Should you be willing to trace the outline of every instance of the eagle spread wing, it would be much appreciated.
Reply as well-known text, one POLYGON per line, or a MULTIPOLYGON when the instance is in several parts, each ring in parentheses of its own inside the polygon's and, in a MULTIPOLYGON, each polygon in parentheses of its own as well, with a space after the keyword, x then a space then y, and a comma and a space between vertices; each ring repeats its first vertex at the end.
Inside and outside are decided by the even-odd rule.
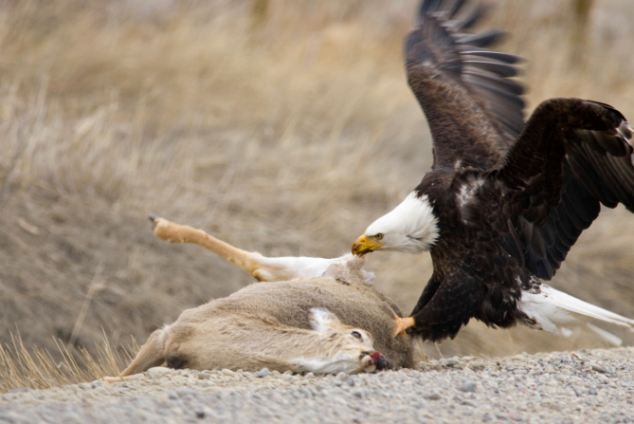
POLYGON ((476 6, 467 11, 467 0, 424 0, 420 7, 417 27, 405 39, 405 61, 409 84, 425 114, 432 133, 434 149, 434 168, 443 167, 470 166, 485 169, 499 164, 523 128, 524 87, 511 78, 517 75, 518 57, 487 49, 503 38, 503 33, 495 30, 474 34, 466 32, 483 19, 488 9, 484 6, 476 6))
POLYGON ((603 103, 574 99, 554 99, 543 102, 533 113, 518 141, 509 152, 505 166, 499 171, 498 178, 506 184, 514 194, 512 201, 506 202, 509 232, 505 238, 505 244, 510 253, 522 260, 527 268, 538 277, 547 279, 551 278, 580 234, 598 216, 601 204, 612 208, 621 203, 634 213, 634 144, 631 130, 622 114, 612 107, 603 103))

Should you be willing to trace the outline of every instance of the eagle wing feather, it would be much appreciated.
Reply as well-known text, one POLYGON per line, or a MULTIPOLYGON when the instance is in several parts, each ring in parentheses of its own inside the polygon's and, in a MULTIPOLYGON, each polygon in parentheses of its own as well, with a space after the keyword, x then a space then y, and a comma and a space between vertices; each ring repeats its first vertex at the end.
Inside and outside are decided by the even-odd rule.
POLYGON ((597 102, 574 99, 552 99, 542 103, 532 115, 516 145, 510 150, 505 165, 499 170, 498 179, 502 181, 515 193, 513 201, 508 202, 506 216, 515 218, 507 220, 512 227, 506 235, 505 245, 520 245, 521 259, 532 273, 541 278, 551 279, 580 235, 599 214, 601 204, 611 208, 621 203, 630 210, 634 212, 634 146, 631 130, 622 114, 611 106, 597 102))
POLYGON ((418 26, 405 39, 405 61, 409 84, 427 118, 432 134, 434 149, 434 167, 454 167, 458 160, 462 166, 470 166, 483 169, 498 165, 523 128, 524 87, 512 78, 519 73, 516 66, 520 59, 516 56, 487 49, 502 39, 505 33, 495 30, 474 34, 464 33, 482 20, 489 8, 482 6, 477 6, 465 11, 468 0, 426 0, 421 3, 418 18, 418 26))

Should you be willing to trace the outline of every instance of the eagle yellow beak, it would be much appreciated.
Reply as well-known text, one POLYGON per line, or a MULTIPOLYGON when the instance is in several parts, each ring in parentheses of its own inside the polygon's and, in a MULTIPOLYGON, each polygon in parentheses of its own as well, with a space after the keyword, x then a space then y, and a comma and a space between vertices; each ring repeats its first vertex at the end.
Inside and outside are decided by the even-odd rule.
POLYGON ((373 251, 377 250, 383 247, 383 243, 375 238, 371 236, 362 235, 353 243, 351 251, 355 255, 361 256, 373 251))

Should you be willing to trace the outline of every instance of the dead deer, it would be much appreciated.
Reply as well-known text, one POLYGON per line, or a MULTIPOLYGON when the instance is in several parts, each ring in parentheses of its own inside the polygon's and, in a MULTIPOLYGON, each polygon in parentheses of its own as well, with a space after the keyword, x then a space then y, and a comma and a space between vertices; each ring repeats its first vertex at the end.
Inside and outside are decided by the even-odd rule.
POLYGON ((124 377, 161 365, 173 368, 211 369, 218 368, 257 370, 264 368, 281 371, 324 373, 346 373, 369 372, 389 367, 412 367, 415 355, 412 341, 408 335, 393 337, 394 319, 402 315, 393 303, 366 283, 373 276, 361 269, 363 259, 349 255, 332 259, 297 257, 272 258, 237 248, 202 231, 165 220, 152 218, 155 236, 164 240, 201 245, 244 270, 260 281, 271 282, 251 284, 227 297, 213 300, 206 304, 184 311, 175 322, 153 332, 131 363, 119 376, 124 377))

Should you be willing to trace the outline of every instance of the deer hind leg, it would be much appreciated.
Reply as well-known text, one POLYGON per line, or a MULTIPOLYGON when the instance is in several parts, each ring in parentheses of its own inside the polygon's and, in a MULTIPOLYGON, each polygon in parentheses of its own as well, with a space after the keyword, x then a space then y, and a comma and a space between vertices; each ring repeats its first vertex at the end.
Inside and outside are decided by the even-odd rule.
POLYGON ((167 329, 163 328, 154 331, 149 337, 147 341, 143 344, 131 363, 116 377, 109 376, 102 378, 107 382, 116 382, 121 381, 133 375, 145 371, 150 368, 161 365, 164 361, 164 352, 166 333, 167 329))
POLYGON ((237 266, 259 281, 274 281, 288 278, 288 271, 271 260, 273 258, 267 258, 255 252, 251 252, 240 249, 213 236, 200 229, 197 229, 190 226, 178 224, 162 218, 150 217, 150 220, 153 225, 153 232, 156 237, 163 240, 176 243, 188 243, 198 245, 212 252, 231 263, 237 266))

